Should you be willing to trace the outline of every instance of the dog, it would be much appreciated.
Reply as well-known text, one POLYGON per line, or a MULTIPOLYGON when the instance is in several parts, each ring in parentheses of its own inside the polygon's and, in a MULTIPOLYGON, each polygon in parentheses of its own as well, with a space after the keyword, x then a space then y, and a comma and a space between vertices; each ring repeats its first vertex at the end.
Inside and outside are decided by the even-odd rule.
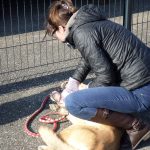
MULTIPOLYGON (((59 133, 54 132, 50 129, 46 127, 42 126, 39 129, 39 133, 41 137, 46 144, 38 147, 38 150, 118 150, 120 146, 120 140, 122 135, 122 131, 119 129, 115 127, 94 122, 81 119, 78 118, 70 114, 68 116, 67 114, 67 119, 73 124, 63 130, 59 133)), ((58 107, 57 112, 59 108, 59 110, 62 114, 66 114, 67 112, 65 108, 63 107, 55 106, 58 107)), ((80 86, 83 87, 83 84, 80 86)))

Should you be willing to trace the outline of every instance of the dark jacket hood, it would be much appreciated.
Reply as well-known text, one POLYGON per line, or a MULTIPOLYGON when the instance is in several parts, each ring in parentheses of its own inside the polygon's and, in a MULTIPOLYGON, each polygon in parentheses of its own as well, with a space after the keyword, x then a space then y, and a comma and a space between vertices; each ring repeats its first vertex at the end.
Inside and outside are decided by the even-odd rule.
POLYGON ((77 27, 84 24, 96 21, 105 20, 106 18, 105 13, 104 15, 104 11, 103 13, 100 8, 91 4, 90 5, 86 5, 80 8, 76 16, 75 25, 75 27, 77 27))
POLYGON ((82 7, 75 13, 74 14, 69 20, 66 26, 66 29, 64 42, 68 42, 72 45, 73 44, 72 39, 72 35, 74 30, 80 26, 85 24, 88 23, 102 20, 106 20, 106 16, 105 16, 104 12, 102 12, 100 8, 91 4, 87 5, 86 5, 82 7))

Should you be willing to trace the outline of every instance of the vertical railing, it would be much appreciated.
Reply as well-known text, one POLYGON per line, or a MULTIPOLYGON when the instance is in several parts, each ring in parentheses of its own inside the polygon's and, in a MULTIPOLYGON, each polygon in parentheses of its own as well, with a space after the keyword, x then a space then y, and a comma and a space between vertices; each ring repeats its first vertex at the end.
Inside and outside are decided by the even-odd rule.
MULTIPOLYGON (((48 7, 52 0, 21 0, 1 0, 0 7, 0 85, 23 81, 39 77, 46 76, 59 72, 65 72, 76 67, 77 60, 80 59, 80 55, 77 50, 72 50, 63 44, 59 42, 54 38, 48 36, 43 40, 42 40, 45 34, 44 27, 44 22, 48 7)), ((106 14, 110 20, 125 26, 126 28, 130 30, 140 39, 148 46, 150 46, 150 0, 72 0, 76 7, 79 8, 84 5, 92 3, 101 8, 106 14)))
POLYGON ((130 0, 124 0, 124 11, 123 22, 123 26, 124 26, 129 30, 131 31, 131 27, 132 15, 132 2, 134 1, 130 0))

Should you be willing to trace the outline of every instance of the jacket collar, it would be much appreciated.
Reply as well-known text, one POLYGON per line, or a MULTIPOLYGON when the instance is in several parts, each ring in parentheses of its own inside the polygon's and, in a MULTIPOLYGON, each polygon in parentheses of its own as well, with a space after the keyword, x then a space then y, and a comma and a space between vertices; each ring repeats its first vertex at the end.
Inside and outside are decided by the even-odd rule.
POLYGON ((67 24, 65 29, 63 42, 67 44, 70 48, 75 48, 74 43, 72 40, 72 36, 70 35, 72 27, 75 22, 78 11, 74 13, 69 20, 67 24))
POLYGON ((74 23, 76 19, 76 14, 77 16, 78 11, 74 13, 69 20, 66 26, 66 29, 64 33, 64 41, 62 42, 65 42, 67 38, 74 23))

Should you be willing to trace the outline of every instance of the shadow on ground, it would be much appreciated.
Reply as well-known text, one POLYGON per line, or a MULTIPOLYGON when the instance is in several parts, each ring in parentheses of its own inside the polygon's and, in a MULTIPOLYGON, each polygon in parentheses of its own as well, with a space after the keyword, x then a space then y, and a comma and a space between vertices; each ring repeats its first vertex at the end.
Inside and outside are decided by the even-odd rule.
MULTIPOLYGON (((5 99, 1 99, 2 104, 0 106, 0 123, 1 127, 0 129, 2 129, 0 135, 2 137, 6 137, 1 139, 0 143, 3 142, 0 145, 0 149, 6 150, 19 149, 28 149, 33 150, 37 149, 37 145, 41 145, 42 140, 40 139, 36 140, 35 138, 30 137, 26 134, 24 133, 23 129, 23 125, 28 116, 29 116, 38 109, 45 98, 49 93, 57 88, 50 88, 47 90, 41 92, 37 92, 37 94, 33 94, 32 96, 28 96, 21 98, 19 98, 15 97, 15 101, 12 96, 11 98, 9 93, 13 93, 17 92, 18 89, 22 90, 26 92, 28 92, 29 85, 26 83, 20 83, 16 86, 18 87, 14 86, 12 90, 10 85, 10 87, 8 88, 7 92, 2 92, 6 94, 3 95, 8 95, 5 99), (5 144, 5 148, 3 147, 5 144), (23 90, 26 89, 28 90, 23 90)), ((31 86, 31 87, 38 86, 46 85, 50 79, 56 80, 54 78, 46 76, 43 80, 41 77, 39 81, 39 78, 35 79, 34 80, 29 82, 31 86)), ((144 112, 139 114, 135 114, 136 116, 140 117, 146 121, 150 124, 150 111, 148 112, 144 112)), ((149 150, 150 148, 150 140, 148 140, 140 144, 139 150, 149 150)), ((33 125, 32 123, 31 128, 33 127, 33 131, 35 128, 37 132, 37 130, 39 125, 39 123, 37 119, 33 120, 33 125)), ((129 144, 128 142, 126 146, 125 147, 122 143, 122 147, 119 149, 121 150, 130 150, 129 144)), ((69 122, 66 123, 59 126, 59 130, 61 130, 69 125, 69 122)), ((48 104, 47 103, 46 108, 43 113, 47 110, 48 110, 48 105, 52 102, 48 100, 48 104)), ((60 75, 60 77, 60 82, 62 79, 60 75)))
MULTIPOLYGON (((23 98, 13 101, 9 101, 9 97, 8 100, 8 102, 6 102, 1 105, 0 106, 0 125, 3 125, 8 123, 13 122, 19 119, 26 117, 30 115, 39 108, 42 102, 42 101, 48 93, 52 90, 55 90, 53 89, 49 89, 51 90, 46 91, 43 93, 38 94, 31 96, 23 98)), ((47 102, 50 103, 50 102, 51 101, 47 102)))

